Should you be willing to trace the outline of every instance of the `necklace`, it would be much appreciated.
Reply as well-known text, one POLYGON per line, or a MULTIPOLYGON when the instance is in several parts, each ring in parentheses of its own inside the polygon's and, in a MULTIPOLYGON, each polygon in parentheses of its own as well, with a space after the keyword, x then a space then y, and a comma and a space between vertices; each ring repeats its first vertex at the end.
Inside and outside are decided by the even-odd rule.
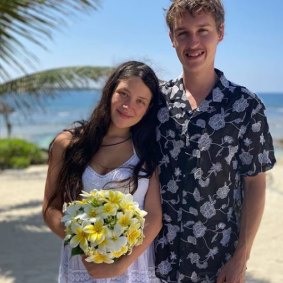
POLYGON ((121 144, 127 141, 132 137, 130 136, 125 139, 119 142, 110 144, 101 144, 101 147, 113 146, 116 145, 121 144))

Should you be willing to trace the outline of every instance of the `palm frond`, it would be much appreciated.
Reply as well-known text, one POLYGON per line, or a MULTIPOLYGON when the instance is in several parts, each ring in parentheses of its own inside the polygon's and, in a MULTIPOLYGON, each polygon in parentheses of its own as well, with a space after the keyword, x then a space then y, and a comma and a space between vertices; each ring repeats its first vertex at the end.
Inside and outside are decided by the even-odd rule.
POLYGON ((34 108, 35 104, 40 104, 40 98, 46 98, 46 94, 50 96, 55 95, 58 89, 80 89, 93 87, 95 83, 100 83, 109 75, 112 70, 110 67, 74 66, 76 67, 67 67, 43 71, 31 74, 0 84, 0 103, 1 101, 1 95, 3 101, 8 98, 11 103, 12 100, 14 108, 21 110, 34 108))
POLYGON ((52 31, 66 23, 66 18, 75 13, 88 12, 99 7, 99 0, 12 0, 1 0, 0 5, 0 78, 4 80, 9 79, 9 72, 6 67, 15 68, 21 71, 26 70, 25 66, 22 62, 33 59, 31 55, 22 42, 27 40, 44 48, 46 44, 42 43, 47 39, 50 39, 52 35, 52 31))

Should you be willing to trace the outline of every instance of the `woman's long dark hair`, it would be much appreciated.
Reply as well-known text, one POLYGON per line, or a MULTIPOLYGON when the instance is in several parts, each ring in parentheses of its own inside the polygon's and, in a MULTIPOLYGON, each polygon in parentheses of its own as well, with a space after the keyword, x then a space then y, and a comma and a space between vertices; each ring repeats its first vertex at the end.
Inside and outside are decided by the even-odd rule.
MULTIPOLYGON (((157 164, 155 131, 160 90, 159 89, 159 81, 152 69, 147 65, 141 62, 135 61, 128 61, 118 66, 109 77, 103 89, 101 98, 97 106, 93 111, 89 119, 85 121, 80 121, 78 125, 72 129, 68 130, 72 135, 71 141, 65 151, 64 160, 63 165, 59 173, 57 187, 55 192, 51 197, 48 202, 47 208, 52 205, 55 198, 60 197, 62 203, 78 199, 83 187, 82 182, 82 175, 91 160, 100 147, 103 138, 107 132, 111 121, 111 100, 114 92, 120 81, 134 76, 139 77, 150 90, 152 94, 151 102, 148 110, 140 122, 135 125, 130 129, 134 146, 137 154, 140 160, 137 165, 133 168, 133 175, 131 180, 134 185, 131 194, 137 189, 138 181, 141 171, 143 176, 149 178, 153 173, 157 164)), ((51 150, 54 140, 50 145, 51 150)))

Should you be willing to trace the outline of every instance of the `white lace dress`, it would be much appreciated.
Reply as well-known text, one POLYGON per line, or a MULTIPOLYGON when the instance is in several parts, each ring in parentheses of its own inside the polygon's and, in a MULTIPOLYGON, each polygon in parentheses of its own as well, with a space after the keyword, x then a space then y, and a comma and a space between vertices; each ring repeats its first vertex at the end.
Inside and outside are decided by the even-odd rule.
MULTIPOLYGON (((155 276, 154 263, 154 254, 153 245, 150 246, 128 269, 123 275, 117 277, 102 279, 96 279, 90 276, 86 270, 82 262, 81 256, 71 256, 71 252, 69 244, 66 246, 62 245, 58 282, 61 283, 73 283, 77 282, 92 283, 160 283, 161 281, 155 276)), ((95 172, 91 167, 87 167, 82 177, 83 185, 85 191, 89 191, 95 188, 103 188, 107 189, 112 185, 108 182, 129 178, 130 170, 128 166, 134 165, 139 161, 138 157, 135 152, 131 158, 120 167, 113 170, 105 175, 101 175, 95 172)), ((133 196, 135 201, 139 203, 140 208, 144 208, 144 200, 148 187, 149 180, 145 178, 139 180, 138 188, 137 189, 133 196)))

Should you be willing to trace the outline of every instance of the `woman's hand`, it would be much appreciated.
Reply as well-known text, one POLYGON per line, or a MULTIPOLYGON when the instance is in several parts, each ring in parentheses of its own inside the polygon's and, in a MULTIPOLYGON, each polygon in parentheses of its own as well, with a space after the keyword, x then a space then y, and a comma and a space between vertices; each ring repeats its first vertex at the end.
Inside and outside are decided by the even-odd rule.
POLYGON ((113 263, 109 264, 105 263, 101 263, 97 264, 92 262, 88 262, 84 259, 88 258, 86 256, 82 256, 82 261, 86 269, 91 276, 97 279, 104 278, 109 278, 118 276, 124 273, 125 272, 127 267, 123 269, 123 266, 119 264, 119 260, 113 263))

